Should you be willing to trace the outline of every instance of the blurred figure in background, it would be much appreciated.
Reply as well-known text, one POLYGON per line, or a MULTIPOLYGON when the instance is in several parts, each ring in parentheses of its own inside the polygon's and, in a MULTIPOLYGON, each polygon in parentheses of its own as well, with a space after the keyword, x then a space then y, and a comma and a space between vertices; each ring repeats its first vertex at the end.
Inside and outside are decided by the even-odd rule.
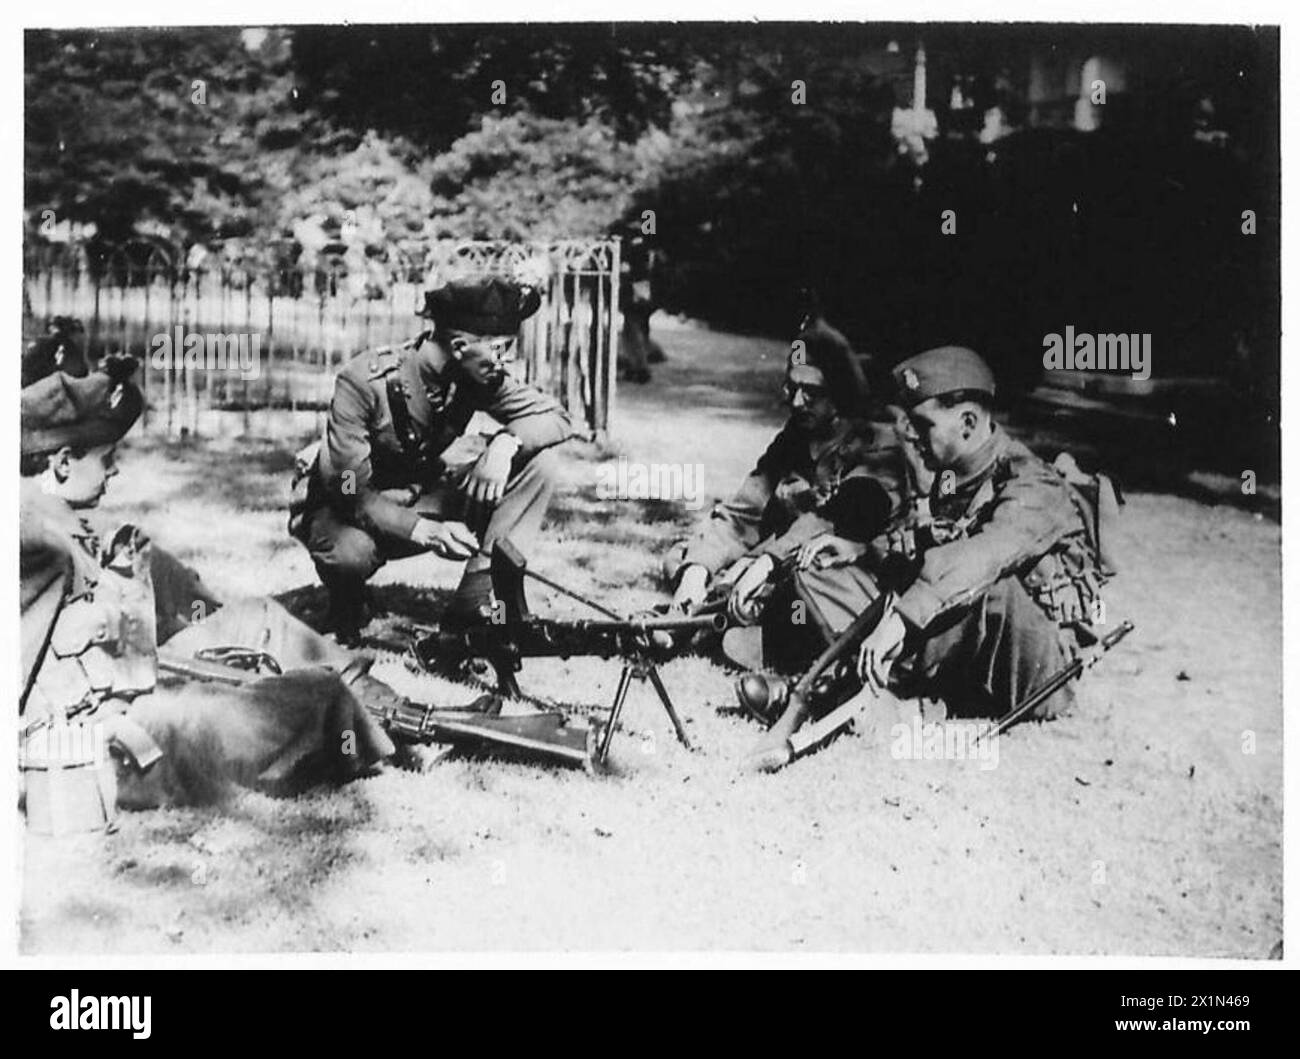
POLYGON ((648 247, 643 236, 636 233, 624 241, 621 263, 619 306, 623 317, 618 362, 619 377, 637 383, 649 382, 651 375, 649 365, 665 360, 664 352, 650 336, 650 319, 656 307, 653 297, 652 274, 656 252, 648 247))

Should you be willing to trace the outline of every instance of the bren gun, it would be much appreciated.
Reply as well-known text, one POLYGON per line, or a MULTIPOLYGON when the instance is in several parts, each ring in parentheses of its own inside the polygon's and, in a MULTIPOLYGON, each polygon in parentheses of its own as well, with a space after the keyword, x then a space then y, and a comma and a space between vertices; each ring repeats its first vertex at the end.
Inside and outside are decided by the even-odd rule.
POLYGON ((498 605, 489 621, 480 624, 422 629, 413 650, 422 667, 435 673, 478 657, 488 661, 496 673, 499 693, 510 698, 521 695, 517 677, 524 658, 588 656, 622 659, 624 664, 596 754, 597 764, 604 765, 632 680, 649 681, 666 712, 679 742, 689 751, 693 747, 658 671, 658 664, 671 658, 695 633, 708 629, 719 631, 727 624, 723 614, 674 617, 652 616, 627 618, 529 569, 524 556, 506 539, 497 540, 490 554, 492 590, 498 605), (604 616, 604 620, 567 620, 536 617, 530 611, 523 587, 527 577, 580 602, 604 616))

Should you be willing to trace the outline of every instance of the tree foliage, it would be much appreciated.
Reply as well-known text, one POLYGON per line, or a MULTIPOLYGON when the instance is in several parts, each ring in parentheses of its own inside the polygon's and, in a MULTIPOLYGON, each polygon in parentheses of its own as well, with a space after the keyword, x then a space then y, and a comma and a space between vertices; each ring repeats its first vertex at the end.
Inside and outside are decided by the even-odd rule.
POLYGON ((1043 330, 1098 319, 1096 330, 1161 331, 1179 348, 1221 348, 1276 284, 1261 264, 1276 242, 1240 239, 1233 218, 1242 203, 1259 204, 1262 234, 1276 229, 1276 114, 1265 103, 1276 67, 1276 34, 1207 28, 1176 39, 1136 28, 1113 40, 1098 28, 1089 47, 1142 49, 1145 111, 1120 92, 1109 101, 1102 133, 1024 130, 985 150, 943 96, 957 82, 1024 121, 1031 59, 1073 46, 1069 34, 1049 28, 852 25, 534 25, 31 31, 26 34, 26 207, 31 230, 48 217, 94 227, 100 239, 118 242, 141 234, 179 244, 238 244, 248 256, 283 262, 333 254, 369 269, 440 237, 557 238, 636 232, 654 256, 657 304, 735 328, 790 333, 800 288, 816 287, 828 312, 861 347, 893 358, 925 344, 959 340, 1032 369, 1043 330), (922 173, 898 148, 890 129, 895 107, 910 105, 914 49, 922 31, 931 55, 931 100, 941 130, 922 173), (1193 120, 1230 124, 1232 150, 1195 138, 1193 120), (1232 291, 1233 312, 1207 313, 1214 291, 1232 291), (945 211, 956 217, 956 236, 940 230, 945 211))

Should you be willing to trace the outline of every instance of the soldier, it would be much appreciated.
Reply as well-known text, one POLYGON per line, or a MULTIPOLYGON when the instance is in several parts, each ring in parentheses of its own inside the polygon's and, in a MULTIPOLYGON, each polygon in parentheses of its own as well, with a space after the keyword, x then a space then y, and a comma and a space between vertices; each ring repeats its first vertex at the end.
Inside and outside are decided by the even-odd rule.
MULTIPOLYGON (((1098 543, 1083 496, 1061 474, 1008 436, 990 415, 996 385, 988 365, 972 350, 950 346, 926 351, 899 364, 892 373, 917 446, 934 479, 927 499, 907 506, 902 517, 869 545, 828 535, 811 542, 801 556, 806 587, 838 632, 884 590, 897 595, 882 620, 861 644, 858 671, 868 689, 943 698, 951 716, 1002 717, 1040 683, 1066 663, 1075 640, 1095 641, 1090 629, 1103 578, 1098 543)), ((801 718, 788 710, 759 749, 776 753, 801 718)), ((1074 695, 1069 684, 1035 710, 1038 718, 1052 718, 1068 709, 1074 695)))
POLYGON ((400 347, 358 354, 338 376, 323 439, 315 456, 307 455, 291 510, 290 531, 307 547, 330 597, 330 625, 343 641, 355 639, 364 623, 364 584, 387 560, 430 552, 447 559, 468 561, 445 620, 459 622, 485 621, 490 603, 489 550, 496 539, 506 535, 526 549, 528 537, 538 532, 555 484, 552 448, 571 436, 570 418, 553 398, 508 377, 519 327, 541 304, 537 291, 499 278, 451 283, 428 293, 421 313, 433 326, 400 347), (452 448, 476 412, 487 412, 501 427, 479 452, 462 452, 481 437, 452 448))
POLYGON ((129 526, 102 538, 81 514, 97 505, 116 471, 115 446, 141 413, 143 398, 129 379, 136 365, 130 358, 111 358, 106 368, 79 379, 55 372, 22 392, 20 531, 20 648, 23 682, 19 708, 27 731, 74 716, 102 723, 132 750, 118 759, 121 803, 137 806, 212 800, 232 781, 280 793, 323 780, 355 777, 394 751, 393 745, 353 694, 394 696, 335 644, 298 621, 272 600, 254 599, 222 605, 196 575, 129 526), (163 642, 178 657, 192 658, 204 648, 216 648, 223 659, 237 653, 275 673, 240 687, 190 680, 159 682, 156 650, 163 642), (148 764, 162 749, 162 760, 142 774, 131 763, 148 764))
POLYGON ((619 378, 638 383, 649 382, 651 377, 650 364, 665 360, 663 352, 651 336, 650 321, 656 307, 653 297, 652 276, 655 254, 637 229, 634 234, 625 236, 621 261, 620 292, 620 310, 623 317, 618 356, 619 378))
POLYGON ((866 386, 847 340, 819 316, 806 318, 791 348, 783 390, 791 415, 733 499, 719 504, 696 536, 670 552, 665 571, 675 587, 673 607, 687 612, 699 606, 713 590, 725 592, 730 619, 742 626, 752 626, 762 617, 761 656, 750 630, 729 630, 723 644, 727 655, 743 667, 798 668, 825 645, 829 627, 815 600, 806 595, 798 578, 790 578, 802 546, 830 532, 843 539, 866 542, 878 534, 894 511, 900 494, 902 470, 897 447, 885 444, 883 434, 863 419, 866 386))

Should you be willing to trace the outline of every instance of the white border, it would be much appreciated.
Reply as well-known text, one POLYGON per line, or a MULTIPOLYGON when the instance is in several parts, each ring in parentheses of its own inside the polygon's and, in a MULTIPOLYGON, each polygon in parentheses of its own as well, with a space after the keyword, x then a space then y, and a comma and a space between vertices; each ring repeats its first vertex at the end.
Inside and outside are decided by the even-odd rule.
MULTIPOLYGON (((1195 0, 1147 3, 1138 12, 1132 3, 1068 4, 1030 0, 913 3, 884 5, 822 0, 777 3, 772 0, 566 0, 541 7, 518 0, 441 0, 435 5, 407 0, 369 0, 365 3, 319 0, 305 16, 303 5, 282 0, 230 0, 210 9, 157 0, 112 6, 49 0, 2 38, 4 157, 11 160, 2 177, 11 241, 3 258, 4 316, 10 338, 12 378, 21 331, 22 144, 22 28, 224 24, 437 22, 636 21, 874 21, 907 23, 933 21, 1280 24, 1283 203, 1294 202, 1291 160, 1300 156, 1290 100, 1299 87, 1290 33, 1300 20, 1286 18, 1294 4, 1195 0)), ((19 815, 6 809, 0 849, 0 951, 5 966, 38 969, 308 968, 547 967, 760 968, 787 967, 1097 969, 1173 970, 1246 968, 1264 970, 1295 967, 1297 884, 1294 876, 1297 794, 1295 725, 1285 725, 1284 777, 1285 795, 1284 935, 1291 944, 1283 962, 1186 958, 978 956, 964 955, 678 953, 406 954, 273 954, 253 956, 121 957, 26 957, 18 955, 19 815)), ((0 520, 0 680, 17 685, 17 518, 12 514, 0 520)), ((1284 695, 1300 683, 1300 652, 1292 651, 1300 558, 1294 534, 1283 535, 1284 695)), ((1296 296, 1286 294, 1297 242, 1296 223, 1283 213, 1283 335, 1297 334, 1296 296)), ((18 452, 16 390, 0 423, 0 452, 18 452)), ((1284 428, 1282 494, 1295 482, 1300 440, 1284 428)), ((1282 360, 1284 427, 1289 425, 1296 378, 1284 341, 1282 360)), ((0 768, 0 805, 16 806, 15 770, 0 768)), ((17 496, 17 460, 4 460, 5 496, 17 496)), ((1216 584, 1207 580, 1199 605, 1212 609, 1216 584)))

